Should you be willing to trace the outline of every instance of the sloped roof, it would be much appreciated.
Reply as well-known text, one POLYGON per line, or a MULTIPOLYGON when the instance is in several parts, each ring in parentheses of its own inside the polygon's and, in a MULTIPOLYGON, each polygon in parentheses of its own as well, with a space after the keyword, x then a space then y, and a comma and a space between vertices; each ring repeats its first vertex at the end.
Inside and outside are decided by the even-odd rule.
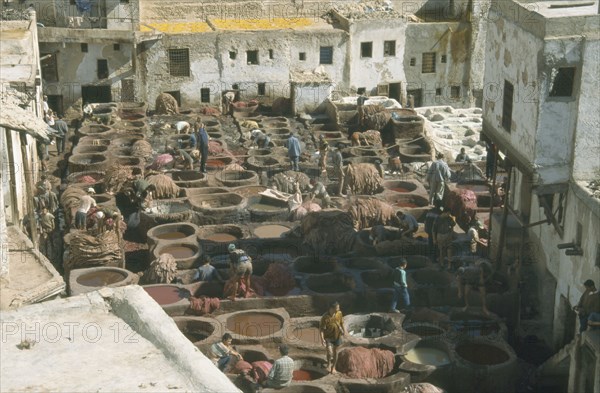
POLYGON ((36 138, 46 142, 50 141, 49 135, 47 130, 49 126, 40 118, 36 117, 33 113, 22 108, 12 103, 7 102, 3 102, 0 111, 0 126, 6 128, 21 132, 24 132, 36 138))

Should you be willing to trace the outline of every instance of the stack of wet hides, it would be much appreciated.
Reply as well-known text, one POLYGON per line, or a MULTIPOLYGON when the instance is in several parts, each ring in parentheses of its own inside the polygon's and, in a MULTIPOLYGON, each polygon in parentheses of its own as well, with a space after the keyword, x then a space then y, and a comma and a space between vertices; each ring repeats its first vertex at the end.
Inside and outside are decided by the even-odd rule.
POLYGON ((160 174, 148 176, 146 179, 150 184, 155 186, 154 194, 153 194, 156 199, 167 199, 176 198, 179 194, 180 189, 171 178, 165 175, 160 174))
POLYGON ((348 193, 358 195, 370 195, 384 191, 383 190, 383 179, 375 166, 369 163, 360 163, 356 164, 350 164, 346 167, 345 172, 344 189, 346 189, 348 193))
POLYGON ((444 198, 444 205, 456 219, 457 224, 466 232, 469 228, 470 221, 475 217, 477 210, 477 198, 475 194, 472 190, 464 189, 456 189, 445 193, 444 198))
POLYGON ((170 284, 176 276, 177 270, 177 264, 175 259, 170 253, 164 253, 152 262, 141 278, 141 281, 145 284, 170 284))
POLYGON ((339 355, 336 369, 352 378, 358 379, 363 378, 382 378, 388 375, 394 369, 394 355, 391 351, 374 348, 354 347, 342 351, 339 355))
POLYGON ((358 230, 375 226, 376 225, 393 225, 397 223, 396 214, 396 209, 388 203, 372 197, 362 198, 351 199, 348 206, 348 212, 352 220, 354 228, 358 230))
POLYGON ((303 237, 303 245, 309 248, 312 253, 326 255, 343 254, 352 250, 356 237, 351 216, 345 212, 337 210, 323 210, 321 211, 308 213, 302 220, 300 226, 303 237))
POLYGON ((117 267, 122 265, 123 259, 123 251, 121 247, 121 240, 115 231, 106 231, 96 236, 83 232, 76 232, 72 235, 69 246, 69 258, 63 262, 65 273, 76 268, 85 268, 99 266, 108 266, 117 267))

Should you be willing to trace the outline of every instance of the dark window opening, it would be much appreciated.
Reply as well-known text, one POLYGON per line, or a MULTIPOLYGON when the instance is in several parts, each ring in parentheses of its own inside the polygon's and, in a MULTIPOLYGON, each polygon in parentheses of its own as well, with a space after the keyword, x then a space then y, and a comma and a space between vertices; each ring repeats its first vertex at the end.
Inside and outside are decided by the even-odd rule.
POLYGON ((435 91, 435 95, 437 96, 441 96, 442 94, 442 89, 440 88, 436 88, 435 91))
POLYGON ((98 59, 97 62, 97 75, 98 79, 105 79, 109 77, 108 60, 106 59, 98 59))
POLYGON ((256 50, 250 50, 248 51, 247 52, 247 64, 250 65, 257 65, 259 64, 259 60, 258 51, 256 50))
POLYGON ((575 67, 566 67, 564 68, 559 68, 555 75, 553 79, 549 96, 554 97, 570 97, 572 96, 574 81, 575 71, 575 67))
POLYGON ((235 60, 237 56, 237 53, 234 51, 229 51, 229 58, 233 60, 235 60))
POLYGON ((174 97, 177 102, 179 107, 181 107, 181 95, 179 90, 175 91, 169 91, 165 92, 165 93, 169 94, 174 97))
POLYGON ((410 66, 415 66, 416 64, 416 57, 415 59, 414 57, 410 59, 410 66))
POLYGON ((447 63, 447 55, 441 55, 441 63, 447 63))
POLYGON ((103 86, 82 86, 82 102, 99 103, 105 103, 112 102, 111 85, 105 85, 103 86))
POLYGON ((361 57, 366 58, 371 58, 372 56, 372 42, 362 42, 361 45, 361 57))
POLYGON ((600 268, 600 243, 597 243, 596 250, 596 258, 595 263, 596 267, 600 268))
POLYGON ((45 58, 41 61, 42 75, 43 80, 47 82, 58 82, 58 71, 57 54, 43 54, 40 56, 45 58), (45 56, 50 56, 46 57, 45 56))
POLYGON ((116 43, 117 44, 113 44, 113 50, 116 51, 120 51, 120 44, 116 43))
POLYGON ((333 64, 333 48, 332 46, 329 46, 325 47, 320 47, 320 64, 333 64))
POLYGON ((129 0, 120 0, 120 3, 123 4, 129 4, 129 0))
POLYGON ((453 99, 460 99, 460 93, 461 89, 460 86, 451 86, 451 91, 450 91, 452 100, 453 99))
POLYGON ((88 51, 88 44, 86 43, 81 43, 81 52, 87 53, 88 51))
POLYGON ((257 86, 257 93, 259 96, 263 96, 266 95, 266 83, 258 83, 257 86))
POLYGON ((364 94, 366 91, 366 87, 361 87, 357 89, 357 94, 360 95, 364 94))
POLYGON ((512 117, 513 101, 513 96, 514 90, 513 85, 509 82, 505 80, 504 86, 503 97, 502 127, 506 130, 510 132, 511 130, 512 117))
POLYGON ((271 49, 268 50, 269 54, 269 59, 274 59, 274 51, 271 49))
POLYGON ((169 72, 171 76, 186 77, 190 76, 189 48, 185 48, 181 49, 168 49, 169 63, 169 72))
POLYGON ((435 73, 436 71, 436 54, 437 53, 433 52, 422 53, 422 73, 435 73))
POLYGON ((396 46, 396 41, 384 41, 384 56, 395 56, 396 54, 396 50, 395 52, 396 46))
POLYGON ((299 60, 301 61, 305 61, 306 59, 306 53, 304 52, 300 52, 299 55, 299 60))
POLYGON ((201 93, 201 102, 204 103, 210 103, 210 89, 208 88, 201 88, 200 95, 201 93))

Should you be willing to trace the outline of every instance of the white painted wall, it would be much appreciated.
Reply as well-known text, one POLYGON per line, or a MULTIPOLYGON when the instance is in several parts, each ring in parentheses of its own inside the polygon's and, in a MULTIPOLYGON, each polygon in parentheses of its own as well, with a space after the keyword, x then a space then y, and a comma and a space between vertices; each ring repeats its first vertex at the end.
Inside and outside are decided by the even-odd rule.
POLYGON ((327 83, 322 84, 313 84, 295 85, 295 100, 294 104, 297 112, 304 112, 309 113, 317 109, 318 106, 326 99, 330 97, 334 88, 333 84, 327 83))

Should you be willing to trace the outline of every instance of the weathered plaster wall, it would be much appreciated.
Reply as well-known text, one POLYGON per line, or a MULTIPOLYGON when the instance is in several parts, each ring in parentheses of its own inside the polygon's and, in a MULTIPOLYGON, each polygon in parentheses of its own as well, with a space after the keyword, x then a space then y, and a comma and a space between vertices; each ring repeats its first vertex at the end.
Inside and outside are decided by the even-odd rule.
POLYGON ((377 85, 383 83, 400 82, 405 94, 406 79, 403 68, 407 25, 404 20, 380 19, 374 23, 370 20, 356 21, 350 25, 347 55, 346 61, 350 70, 350 89, 355 90, 359 87, 365 87, 370 95, 377 95, 377 85), (361 58, 361 46, 362 42, 372 42, 372 57, 361 58), (395 56, 384 56, 384 41, 395 41, 395 56))
POLYGON ((323 103, 326 99, 330 97, 334 87, 332 83, 321 83, 323 84, 315 83, 314 84, 309 83, 305 84, 294 84, 294 104, 297 112, 304 112, 309 113, 317 109, 321 103, 323 103))
POLYGON ((470 69, 470 88, 471 86, 475 106, 482 107, 484 84, 483 86, 484 73, 487 30, 488 14, 490 6, 491 0, 481 0, 472 2, 473 9, 470 17, 471 23, 471 39, 469 67, 470 69))
POLYGON ((493 131, 498 138, 514 148, 520 155, 532 162, 535 152, 535 139, 538 126, 539 90, 540 83, 538 73, 539 65, 543 58, 543 41, 522 29, 510 21, 502 17, 497 10, 491 9, 487 29, 487 40, 485 62, 484 87, 484 107, 483 115, 484 121, 493 131), (513 84, 514 90, 513 99, 511 132, 506 131, 502 126, 503 98, 504 83, 505 79, 513 84))
POLYGON ((598 111, 598 91, 600 91, 600 41, 597 34, 583 43, 582 52, 582 58, 583 62, 580 73, 581 77, 579 101, 577 116, 576 137, 574 144, 573 176, 576 180, 598 178, 600 174, 600 111, 598 111))
POLYGON ((452 22, 444 23, 409 23, 406 30, 406 41, 403 61, 407 84, 406 90, 423 89, 423 106, 427 106, 449 104, 455 107, 470 107, 470 95, 468 66, 470 27, 466 24, 461 24, 452 22), (422 73, 422 54, 426 52, 436 52, 436 73, 422 73), (450 86, 461 86, 461 99, 455 100, 451 98, 450 86), (447 63, 441 63, 442 55, 446 55, 447 63), (441 96, 436 96, 436 88, 441 88, 441 96), (410 65, 411 58, 415 58, 415 66, 410 65))

